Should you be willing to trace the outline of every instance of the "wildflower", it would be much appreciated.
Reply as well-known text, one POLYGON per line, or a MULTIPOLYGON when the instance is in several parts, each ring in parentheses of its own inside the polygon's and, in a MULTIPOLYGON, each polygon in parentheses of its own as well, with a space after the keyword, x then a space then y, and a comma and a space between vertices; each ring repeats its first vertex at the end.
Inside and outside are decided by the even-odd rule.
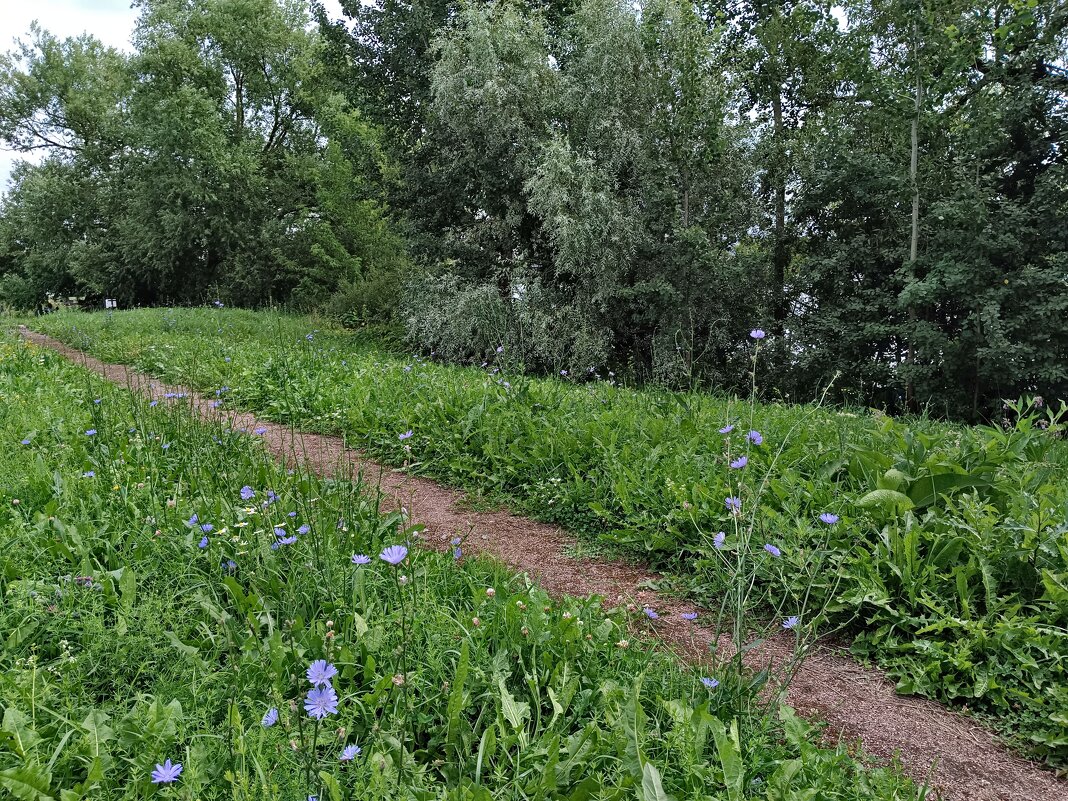
POLYGON ((216 299, 216 300, 213 301, 213 305, 217 308, 223 308, 224 304, 220 301, 216 299))
POLYGON ((201 530, 206 533, 210 533, 214 528, 213 524, 209 523, 205 523, 200 526, 201 530))
POLYGON ((698 617, 698 613, 694 612, 685 612, 680 614, 681 618, 688 621, 693 621, 698 617))
POLYGON ((266 427, 261 426, 254 429, 254 434, 260 436, 264 435, 267 431, 266 427))
POLYGON ((762 329, 755 329, 750 332, 750 337, 755 340, 761 340, 765 338, 766 334, 762 329))
POLYGON ((264 715, 261 721, 261 725, 265 728, 271 727, 277 723, 279 716, 278 709, 275 707, 270 707, 264 715))
POLYGON ((247 501, 252 500, 255 496, 255 492, 251 487, 246 485, 241 488, 240 492, 240 496, 242 500, 247 501))
POLYGON ((371 558, 363 554, 353 554, 351 558, 352 563, 358 565, 365 565, 371 562, 371 558))
POLYGON ((839 520, 838 516, 831 513, 824 512, 819 517, 820 521, 828 525, 832 525, 836 524, 839 520))
POLYGON ((199 542, 197 546, 201 549, 204 549, 208 547, 209 539, 205 534, 199 542))
POLYGON ((306 711, 310 717, 321 720, 332 714, 337 714, 338 697, 332 686, 328 686, 322 688, 316 687, 308 692, 304 705, 306 711))
POLYGON ((741 502, 739 498, 734 496, 730 496, 725 499, 725 505, 731 512, 739 512, 741 508, 741 502))
POLYGON ((626 639, 622 639, 615 643, 616 647, 623 649, 629 648, 629 641, 626 639))
POLYGON ((280 539, 286 536, 286 532, 283 528, 276 526, 273 528, 273 532, 276 537, 280 539))
POLYGON ((175 782, 181 774, 183 767, 181 763, 173 764, 169 758, 162 765, 157 763, 151 774, 152 783, 159 784, 169 784, 175 782))
POLYGON ((309 333, 305 335, 305 339, 310 342, 314 340, 314 336, 313 333, 309 333))
POLYGON ((230 559, 222 562, 222 568, 231 573, 237 570, 237 564, 234 560, 230 559))
POLYGON ((31 440, 29 439, 22 439, 21 444, 25 446, 31 444, 31 440))
POLYGON ((455 537, 450 541, 452 545, 457 546, 461 545, 462 539, 459 537, 455 537))
POLYGON ((710 690, 715 689, 719 685, 719 681, 713 678, 707 677, 702 677, 700 680, 705 687, 710 690))
POLYGON ((191 527, 196 525, 199 521, 198 515, 195 512, 186 523, 187 526, 191 527))
POLYGON ((472 625, 475 627, 480 627, 481 623, 480 618, 476 616, 472 618, 472 625))
POLYGON ((215 400, 210 403, 210 407, 213 409, 217 409, 222 403, 222 401, 220 400, 215 400))
POLYGON ((83 478, 91 478, 95 477, 95 472, 91 470, 87 471, 85 471, 82 475, 83 478))
POLYGON ((721 531, 714 536, 713 540, 713 544, 716 549, 722 549, 725 543, 725 532, 721 531))
POLYGON ((729 424, 719 429, 719 433, 725 435, 730 433, 734 430, 734 426, 731 424, 729 424))
POLYGON ((93 400, 93 402, 95 405, 99 405, 102 401, 102 399, 101 398, 97 398, 93 400))
POLYGON ((291 535, 291 536, 279 538, 272 546, 273 549, 277 550, 276 546, 280 546, 287 545, 295 543, 297 539, 295 535, 291 535))
POLYGON ((413 430, 409 430, 399 435, 398 439, 401 441, 407 440, 413 436, 413 430))
POLYGON ((744 468, 747 464, 748 460, 746 456, 741 456, 730 463, 730 467, 733 469, 740 469, 744 468))
POLYGON ((361 754, 361 749, 357 744, 352 744, 345 747, 339 757, 339 761, 344 762, 352 761, 361 754))
POLYGON ((763 438, 759 431, 752 430, 747 433, 748 440, 754 445, 758 446, 762 444, 763 438))
POLYGON ((403 686, 406 681, 404 674, 395 674, 392 678, 392 683, 396 686, 403 686))
POLYGON ((659 615, 653 609, 649 607, 645 607, 642 612, 651 620, 655 620, 659 619, 659 615))
POLYGON ((324 686, 329 685, 330 681, 338 672, 335 666, 322 659, 314 661, 306 671, 306 675, 310 683, 316 686, 324 686))
POLYGON ((788 617, 782 624, 783 629, 788 630, 794 629, 800 622, 799 618, 797 615, 788 617))
POLYGON ((310 527, 308 524, 304 524, 297 529, 298 534, 302 535, 306 534, 310 531, 310 527))
POLYGON ((150 407, 156 407, 158 404, 158 400, 152 400, 149 404, 150 407))
POLYGON ((453 549, 453 558, 457 561, 461 559, 462 555, 462 550, 459 546, 453 549))
POLYGON ((780 557, 781 553, 780 549, 774 545, 770 544, 765 544, 763 549, 770 554, 775 557, 780 557))
POLYGON ((496 592, 494 587, 488 587, 485 591, 486 596, 490 598, 495 597, 496 592))
POLYGON ((564 377, 566 377, 568 375, 568 371, 566 369, 562 369, 560 372, 560 375, 564 377))
POLYGON ((400 564, 408 555, 408 549, 402 545, 394 545, 386 548, 380 553, 379 558, 388 563, 395 566, 400 564))
POLYGON ((97 433, 96 429, 87 429, 85 432, 86 436, 95 436, 97 433))

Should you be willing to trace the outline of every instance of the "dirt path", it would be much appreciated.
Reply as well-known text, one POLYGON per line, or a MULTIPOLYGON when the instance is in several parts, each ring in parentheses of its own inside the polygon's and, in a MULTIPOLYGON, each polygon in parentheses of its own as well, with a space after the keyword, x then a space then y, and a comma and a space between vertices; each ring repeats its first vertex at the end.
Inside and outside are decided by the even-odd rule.
MULTIPOLYGON (((165 393, 186 392, 192 409, 203 418, 227 420, 234 428, 263 429, 266 447, 281 460, 301 464, 325 476, 344 471, 362 471, 368 482, 377 479, 387 498, 406 509, 413 521, 424 524, 426 542, 446 549, 452 536, 465 535, 465 551, 489 553, 518 571, 527 573, 553 594, 602 595, 608 603, 655 607, 661 617, 654 625, 655 633, 667 647, 694 661, 712 647, 712 631, 679 618, 680 613, 698 609, 645 588, 658 576, 631 565, 603 559, 569 557, 566 551, 576 540, 560 528, 500 511, 472 511, 464 508, 465 493, 382 466, 345 447, 342 438, 301 432, 245 414, 224 413, 212 408, 210 401, 182 387, 168 386, 151 377, 121 365, 106 364, 50 338, 24 328, 20 332, 26 340, 51 349, 118 384, 160 399, 165 393)), ((929 700, 895 695, 893 683, 880 671, 860 666, 838 647, 819 645, 800 667, 789 688, 787 701, 804 715, 829 723, 829 736, 861 741, 866 753, 887 760, 897 756, 908 773, 921 784, 930 777, 935 796, 952 801, 1068 801, 1068 782, 1007 750, 997 737, 976 721, 929 700)), ((762 658, 786 655, 790 646, 785 638, 765 649, 762 658)))

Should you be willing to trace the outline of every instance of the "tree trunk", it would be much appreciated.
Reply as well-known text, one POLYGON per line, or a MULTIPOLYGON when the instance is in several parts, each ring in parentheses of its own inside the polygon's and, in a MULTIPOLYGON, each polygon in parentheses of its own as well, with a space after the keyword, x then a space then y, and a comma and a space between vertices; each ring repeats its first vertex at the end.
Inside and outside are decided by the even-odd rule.
MULTIPOLYGON (((911 125, 910 185, 912 190, 911 232, 909 258, 909 280, 913 282, 917 279, 916 266, 918 256, 920 193, 918 178, 918 156, 919 124, 922 105, 923 88, 919 63, 918 34, 918 25, 914 23, 914 47, 916 79, 914 101, 914 114, 911 125)), ((915 346, 913 341, 917 319, 915 304, 910 304, 908 316, 910 325, 907 361, 908 365, 915 365, 915 346)), ((906 386, 906 408, 910 411, 914 411, 916 406, 914 380, 910 373, 906 386)))
POLYGON ((786 275, 790 256, 786 238, 786 175, 782 91, 781 86, 772 97, 773 131, 775 169, 772 178, 774 194, 774 249, 773 253, 774 289, 776 296, 773 301, 774 307, 775 333, 778 337, 783 335, 789 306, 786 290, 786 275))

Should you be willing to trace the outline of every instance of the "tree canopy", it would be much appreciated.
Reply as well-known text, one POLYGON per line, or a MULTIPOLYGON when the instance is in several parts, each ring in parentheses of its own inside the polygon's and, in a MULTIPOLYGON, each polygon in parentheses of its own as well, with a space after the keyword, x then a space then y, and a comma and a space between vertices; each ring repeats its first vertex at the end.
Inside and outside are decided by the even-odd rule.
POLYGON ((415 346, 451 359, 480 361, 502 343, 527 369, 571 373, 622 371, 638 380, 744 391, 748 367, 738 342, 758 326, 773 335, 760 388, 769 395, 804 400, 829 386, 835 400, 970 419, 997 416, 1003 398, 1026 394, 1068 397, 1068 5, 1062 0, 745 0, 738 2, 579 0, 344 0, 341 21, 295 0, 141 0, 132 54, 116 53, 89 37, 60 41, 39 28, 0 64, 0 136, 11 148, 45 157, 19 167, 0 211, 0 298, 26 306, 50 292, 116 296, 128 303, 223 301, 248 305, 277 301, 363 320, 393 320, 415 346))

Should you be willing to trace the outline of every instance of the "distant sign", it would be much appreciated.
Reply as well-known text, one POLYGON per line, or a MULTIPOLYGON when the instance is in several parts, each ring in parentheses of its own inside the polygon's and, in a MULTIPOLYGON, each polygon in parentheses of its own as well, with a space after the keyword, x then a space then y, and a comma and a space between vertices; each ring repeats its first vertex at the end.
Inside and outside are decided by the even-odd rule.
POLYGON ((105 309, 117 309, 118 307, 116 299, 112 299, 108 298, 109 299, 105 299, 105 309))

